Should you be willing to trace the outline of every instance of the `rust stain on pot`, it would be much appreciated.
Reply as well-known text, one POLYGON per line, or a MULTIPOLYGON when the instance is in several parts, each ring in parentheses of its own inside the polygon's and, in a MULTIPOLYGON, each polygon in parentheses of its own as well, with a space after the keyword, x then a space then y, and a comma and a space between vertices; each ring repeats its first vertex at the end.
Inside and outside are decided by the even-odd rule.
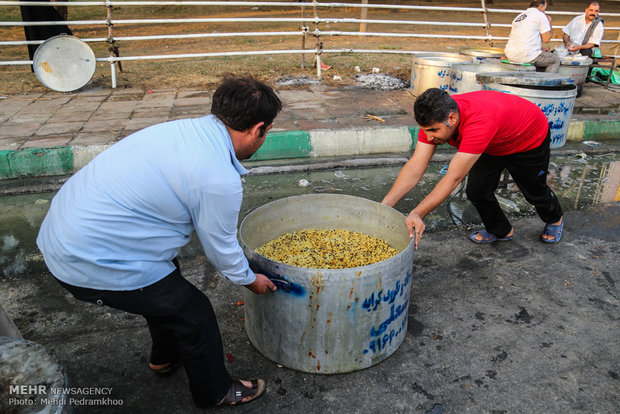
POLYGON ((40 62, 39 65, 45 72, 51 73, 53 70, 51 66, 46 62, 40 62))

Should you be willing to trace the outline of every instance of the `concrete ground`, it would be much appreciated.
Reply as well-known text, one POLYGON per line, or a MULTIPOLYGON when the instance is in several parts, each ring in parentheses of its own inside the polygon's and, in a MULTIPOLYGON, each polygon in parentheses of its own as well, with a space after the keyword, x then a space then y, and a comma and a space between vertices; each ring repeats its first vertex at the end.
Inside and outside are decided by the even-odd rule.
MULTIPOLYGON (((514 241, 480 246, 467 241, 464 227, 426 233, 416 256, 407 336, 398 350, 384 362, 362 371, 335 375, 315 375, 293 371, 263 357, 248 341, 243 325, 242 287, 233 286, 202 257, 181 259, 182 273, 210 297, 219 320, 228 369, 234 377, 266 379, 268 392, 254 403, 234 408, 204 410, 223 412, 349 413, 370 412, 419 413, 619 413, 620 409, 620 375, 618 339, 619 303, 620 206, 618 202, 567 213, 565 235, 558 245, 546 245, 537 240, 543 224, 535 217, 514 220, 516 235, 514 241)), ((67 370, 71 387, 112 387, 111 398, 123 405, 75 406, 75 413, 183 413, 202 412, 193 406, 183 369, 167 378, 155 377, 147 368, 150 346, 148 331, 141 317, 76 301, 53 280, 47 272, 41 269, 27 276, 2 278, 0 301, 26 338, 44 345, 58 356, 67 370)))
MULTIPOLYGON (((111 144, 138 130, 154 124, 176 119, 203 115, 209 112, 211 91, 162 89, 157 90, 92 88, 72 93, 47 92, 18 96, 4 96, 0 101, 0 150, 12 150, 61 146, 86 146, 111 144)), ((388 90, 362 88, 354 86, 331 87, 318 83, 298 86, 294 88, 276 88, 284 103, 284 107, 274 124, 273 132, 330 129, 409 126, 416 125, 413 115, 413 103, 415 98, 408 89, 388 90), (366 118, 368 114, 381 118, 385 122, 366 118)), ((583 95, 576 99, 573 119, 579 121, 607 122, 620 120, 620 92, 591 82, 585 84, 583 95)))
MULTIPOLYGON (((86 88, 70 94, 50 92, 18 96, 0 96, 0 180, 4 179, 71 174, 79 169, 105 148, 133 132, 154 124, 180 118, 203 116, 209 112, 212 91, 196 90, 157 90, 86 88)), ((383 90, 379 87, 369 88, 354 84, 335 86, 316 83, 301 86, 276 88, 284 106, 264 144, 252 160, 352 156, 409 151, 416 142, 418 128, 413 116, 413 103, 415 99, 409 89, 383 90)), ((620 91, 589 82, 585 84, 582 96, 576 99, 566 139, 576 141, 620 138, 620 91)))

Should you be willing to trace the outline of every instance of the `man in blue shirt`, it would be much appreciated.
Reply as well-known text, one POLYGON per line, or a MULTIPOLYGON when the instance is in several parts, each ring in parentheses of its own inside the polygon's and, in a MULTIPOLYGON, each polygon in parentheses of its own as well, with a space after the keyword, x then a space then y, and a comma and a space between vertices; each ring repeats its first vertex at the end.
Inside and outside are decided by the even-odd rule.
POLYGON ((223 348, 216 318, 208 298, 181 275, 176 257, 178 248, 188 243, 195 229, 210 263, 234 283, 243 285, 257 294, 265 294, 277 288, 266 276, 252 272, 237 240, 237 222, 242 200, 241 175, 248 172, 238 161, 251 157, 264 142, 266 133, 282 107, 281 101, 270 87, 254 79, 228 77, 214 93, 210 115, 199 118, 178 120, 155 125, 132 134, 100 154, 65 183, 53 199, 49 211, 42 224, 37 241, 49 269, 56 279, 78 299, 145 316, 153 342, 149 367, 158 374, 168 374, 182 363, 189 379, 191 393, 197 406, 232 405, 250 401, 261 395, 265 386, 264 381, 233 381, 224 367, 223 348))

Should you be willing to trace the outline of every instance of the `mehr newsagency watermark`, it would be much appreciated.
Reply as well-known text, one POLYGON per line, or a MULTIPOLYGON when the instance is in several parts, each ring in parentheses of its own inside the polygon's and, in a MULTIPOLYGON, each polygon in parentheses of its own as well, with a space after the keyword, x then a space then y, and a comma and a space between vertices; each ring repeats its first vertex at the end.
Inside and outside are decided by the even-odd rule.
POLYGON ((44 385, 9 385, 8 394, 8 406, 122 406, 124 403, 123 399, 113 398, 112 393, 112 387, 51 387, 44 385))

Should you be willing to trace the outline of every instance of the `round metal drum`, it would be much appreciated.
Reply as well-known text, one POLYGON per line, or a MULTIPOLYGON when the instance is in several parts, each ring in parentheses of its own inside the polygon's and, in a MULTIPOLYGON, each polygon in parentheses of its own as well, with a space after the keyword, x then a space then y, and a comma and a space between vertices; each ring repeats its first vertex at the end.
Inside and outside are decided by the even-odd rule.
POLYGON ((3 382, 3 391, 7 397, 12 397, 18 403, 12 403, 10 398, 0 398, 0 412, 7 413, 69 414, 74 412, 74 407, 67 393, 69 383, 65 368, 60 363, 57 357, 40 344, 26 340, 0 336, 0 377, 3 382), (18 387, 18 391, 10 392, 9 385, 18 387))
POLYGON ((33 69, 38 79, 47 87, 56 91, 67 92, 76 90, 87 84, 93 76, 96 66, 95 56, 91 48, 84 42, 74 36, 60 35, 48 39, 37 48, 33 58, 33 69))
POLYGON ((551 143, 551 148, 561 148, 565 143, 577 93, 577 87, 569 77, 557 73, 535 72, 505 72, 503 73, 485 73, 476 75, 477 80, 483 84, 483 90, 493 90, 517 95, 534 103, 540 108, 547 118, 549 123, 551 143))
POLYGON ((583 56, 583 59, 562 59, 558 73, 561 75, 569 76, 577 86, 577 97, 581 96, 586 79, 589 67, 593 62, 593 60, 587 57, 583 56))
POLYGON ((476 80, 476 75, 482 73, 502 72, 511 71, 534 71, 536 67, 532 66, 511 67, 494 59, 488 59, 478 63, 458 64, 453 65, 451 69, 451 74, 448 92, 451 94, 459 94, 482 90, 482 84, 476 80))
POLYGON ((249 291, 245 291, 245 327, 251 343, 266 357, 287 367, 305 372, 326 374, 349 372, 371 366, 383 360, 397 350, 406 336, 413 265, 414 245, 408 234, 402 214, 387 206, 367 199, 345 195, 323 194, 290 197, 271 202, 251 212, 242 222, 239 232, 240 242, 254 272, 266 274, 278 286, 278 290, 264 295, 256 295, 249 291), (401 253, 389 259, 362 267, 343 269, 312 269, 288 265, 271 260, 255 252, 258 247, 284 234, 310 228, 352 230, 381 238, 401 253))
POLYGON ((455 64, 472 63, 474 59, 465 55, 451 54, 443 55, 421 56, 415 55, 412 72, 411 87, 412 92, 417 96, 421 95, 424 91, 430 88, 439 88, 443 90, 448 90, 451 73, 451 66, 455 64))

